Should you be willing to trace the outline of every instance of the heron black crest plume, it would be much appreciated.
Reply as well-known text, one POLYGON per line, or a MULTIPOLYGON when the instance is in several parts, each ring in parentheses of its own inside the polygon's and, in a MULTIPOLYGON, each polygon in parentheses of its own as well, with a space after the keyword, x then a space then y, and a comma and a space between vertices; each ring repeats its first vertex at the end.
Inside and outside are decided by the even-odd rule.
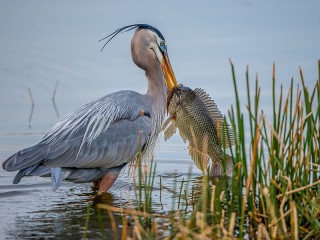
POLYGON ((131 25, 130 25, 119 28, 112 33, 105 37, 99 40, 98 42, 108 39, 107 41, 103 46, 101 50, 102 51, 109 42, 118 34, 122 32, 125 32, 130 31, 134 29, 148 29, 156 33, 161 39, 165 41, 165 39, 164 37, 159 30, 152 26, 147 24, 133 24, 131 25))

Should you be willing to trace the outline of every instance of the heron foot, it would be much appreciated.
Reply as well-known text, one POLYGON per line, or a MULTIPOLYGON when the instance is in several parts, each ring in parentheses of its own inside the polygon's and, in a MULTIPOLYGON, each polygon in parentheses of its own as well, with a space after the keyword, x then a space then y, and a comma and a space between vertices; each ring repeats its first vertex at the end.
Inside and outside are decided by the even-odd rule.
POLYGON ((142 108, 139 113, 140 116, 144 116, 145 114, 145 112, 142 108))

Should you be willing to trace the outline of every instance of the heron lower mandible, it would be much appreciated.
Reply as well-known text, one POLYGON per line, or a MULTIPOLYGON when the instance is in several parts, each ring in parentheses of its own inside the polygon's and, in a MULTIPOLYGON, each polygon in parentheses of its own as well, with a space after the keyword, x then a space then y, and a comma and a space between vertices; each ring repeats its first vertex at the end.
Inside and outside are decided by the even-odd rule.
POLYGON ((125 165, 135 158, 140 148, 143 154, 153 153, 154 146, 165 115, 168 90, 172 90, 177 84, 176 80, 169 61, 165 39, 159 30, 147 24, 135 24, 120 28, 101 40, 108 40, 103 47, 120 32, 136 29, 131 42, 132 59, 137 66, 144 70, 148 80, 148 89, 146 94, 142 94, 128 90, 112 93, 82 106, 58 122, 53 127, 39 142, 32 146, 19 151, 5 161, 2 166, 5 171, 19 171, 12 182, 16 185, 25 176, 51 176, 53 190, 56 190, 64 180, 79 183, 90 182, 99 183, 99 192, 107 192, 112 185, 125 165))

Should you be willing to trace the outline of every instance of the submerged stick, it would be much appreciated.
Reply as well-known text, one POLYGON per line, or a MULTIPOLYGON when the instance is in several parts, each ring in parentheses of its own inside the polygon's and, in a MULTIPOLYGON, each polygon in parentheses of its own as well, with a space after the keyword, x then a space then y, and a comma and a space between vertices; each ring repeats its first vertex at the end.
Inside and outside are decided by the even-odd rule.
POLYGON ((29 119, 28 124, 30 130, 31 128, 31 123, 34 110, 35 104, 34 97, 33 99, 32 93, 30 88, 28 88, 29 98, 30 96, 32 106, 31 107, 30 116, 29 114, 29 119))
POLYGON ((59 82, 60 81, 56 81, 55 87, 53 93, 52 98, 52 102, 55 112, 57 116, 57 118, 60 118, 59 112, 56 104, 55 99, 56 94, 59 82))

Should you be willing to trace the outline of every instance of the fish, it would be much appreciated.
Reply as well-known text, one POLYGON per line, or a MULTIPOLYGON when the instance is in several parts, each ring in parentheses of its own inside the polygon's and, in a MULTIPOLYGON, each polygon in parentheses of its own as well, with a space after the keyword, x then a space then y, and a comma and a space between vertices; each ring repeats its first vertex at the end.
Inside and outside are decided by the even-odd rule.
POLYGON ((224 152, 223 148, 227 149, 235 143, 235 135, 230 127, 226 122, 224 117, 219 110, 216 104, 204 90, 200 88, 192 89, 180 84, 169 93, 167 101, 167 111, 169 116, 162 126, 165 142, 175 134, 178 129, 180 135, 184 142, 188 142, 189 153, 196 166, 204 172, 209 170, 210 177, 232 176, 233 164, 233 158, 224 152))

